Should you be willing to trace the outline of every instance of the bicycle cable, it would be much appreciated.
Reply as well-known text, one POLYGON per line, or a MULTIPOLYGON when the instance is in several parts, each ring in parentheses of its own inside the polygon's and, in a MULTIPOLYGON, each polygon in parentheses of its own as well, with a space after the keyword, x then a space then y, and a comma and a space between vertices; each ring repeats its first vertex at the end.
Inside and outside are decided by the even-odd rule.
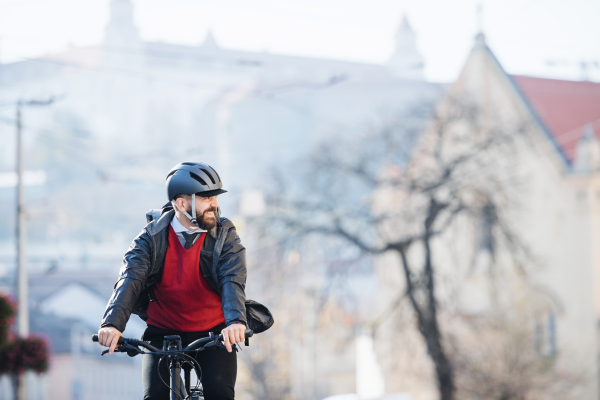
POLYGON ((200 365, 198 361, 193 357, 184 353, 181 354, 186 357, 191 359, 193 363, 192 365, 196 374, 197 380, 196 388, 198 388, 202 378, 202 370, 200 365), (198 367, 196 370, 196 366, 198 367))
MULTIPOLYGON (((195 372, 198 379, 198 383, 196 385, 196 389, 199 388, 199 383, 201 382, 202 372, 201 367, 195 358, 188 355, 184 353, 181 353, 176 356, 182 356, 188 358, 192 360, 194 364, 192 364, 195 372), (197 364, 198 369, 195 368, 197 364), (200 372, 200 374, 197 373, 200 372)), ((169 354, 165 354, 159 359, 158 366, 158 375, 163 384, 168 387, 170 391, 171 391, 176 395, 178 399, 186 400, 191 396, 190 392, 185 399, 182 399, 180 394, 176 393, 170 386, 170 384, 165 381, 162 377, 160 368, 161 364, 165 358, 169 354)), ((180 375, 178 379, 181 379, 180 375)), ((183 385, 183 379, 182 382, 183 385)))
POLYGON ((166 356, 162 356, 159 360, 158 365, 158 375, 161 380, 169 389, 171 391, 176 395, 178 399, 184 400, 186 400, 181 398, 181 395, 174 391, 167 382, 163 379, 161 374, 160 372, 160 368, 161 364, 165 357, 166 356))

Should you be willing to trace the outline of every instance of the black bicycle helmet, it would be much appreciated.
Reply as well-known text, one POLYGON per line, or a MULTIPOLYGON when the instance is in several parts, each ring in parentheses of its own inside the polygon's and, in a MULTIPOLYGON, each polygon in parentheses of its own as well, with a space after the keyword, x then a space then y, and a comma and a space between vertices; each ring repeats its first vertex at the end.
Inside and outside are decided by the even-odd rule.
POLYGON ((222 188, 222 182, 216 170, 207 164, 196 162, 184 162, 173 167, 167 176, 166 181, 166 190, 169 201, 173 201, 176 195, 181 194, 185 194, 190 195, 194 194, 203 197, 210 197, 228 192, 222 188))
POLYGON ((228 191, 222 189, 222 182, 217 172, 207 164, 194 162, 185 162, 174 166, 167 176, 166 183, 166 188, 168 199, 172 203, 174 208, 180 211, 189 219, 191 223, 199 227, 196 217, 196 205, 195 196, 210 197, 218 195, 228 191), (174 200, 178 194, 186 194, 192 196, 191 215, 187 212, 178 208, 174 200))

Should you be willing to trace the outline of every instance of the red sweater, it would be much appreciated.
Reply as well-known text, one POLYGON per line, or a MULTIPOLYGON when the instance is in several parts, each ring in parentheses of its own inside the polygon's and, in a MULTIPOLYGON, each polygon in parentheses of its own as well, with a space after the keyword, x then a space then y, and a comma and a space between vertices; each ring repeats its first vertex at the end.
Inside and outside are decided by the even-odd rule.
POLYGON ((194 332, 207 331, 225 322, 222 307, 221 297, 214 291, 200 272, 200 252, 207 232, 202 233, 191 248, 186 250, 182 245, 171 225, 169 231, 169 242, 166 254, 164 267, 161 279, 153 288, 156 301, 150 302, 147 311, 148 317, 147 324, 163 329, 185 332, 194 332))

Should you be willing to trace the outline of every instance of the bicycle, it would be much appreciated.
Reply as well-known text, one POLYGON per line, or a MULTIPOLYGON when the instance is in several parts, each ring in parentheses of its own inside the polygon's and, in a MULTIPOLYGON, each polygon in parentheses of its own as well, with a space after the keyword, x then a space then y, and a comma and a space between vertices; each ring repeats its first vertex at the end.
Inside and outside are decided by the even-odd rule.
MULTIPOLYGON (((171 392, 171 400, 204 400, 202 391, 199 387, 202 375, 201 368, 195 358, 185 353, 203 351, 214 348, 225 348, 222 342, 223 338, 222 334, 216 336, 211 331, 208 337, 199 339, 191 343, 186 347, 182 349, 182 343, 179 335, 175 335, 165 336, 163 342, 163 349, 161 350, 141 340, 130 338, 126 338, 120 337, 115 352, 124 352, 133 357, 140 354, 150 354, 163 355, 159 361, 159 368, 166 356, 169 362, 170 380, 170 384, 167 384, 159 374, 161 381, 168 386, 171 392), (195 371, 198 383, 194 388, 191 388, 191 369, 195 371), (181 384, 181 369, 184 369, 184 385, 181 384), (140 347, 145 348, 148 352, 142 350, 140 347)), ((245 346, 249 345, 249 338, 253 336, 253 331, 249 329, 245 331, 245 346)), ((98 342, 98 334, 92 335, 92 341, 98 342)), ((101 355, 106 354, 109 350, 104 350, 101 355)), ((234 346, 237 352, 237 346, 234 346)))

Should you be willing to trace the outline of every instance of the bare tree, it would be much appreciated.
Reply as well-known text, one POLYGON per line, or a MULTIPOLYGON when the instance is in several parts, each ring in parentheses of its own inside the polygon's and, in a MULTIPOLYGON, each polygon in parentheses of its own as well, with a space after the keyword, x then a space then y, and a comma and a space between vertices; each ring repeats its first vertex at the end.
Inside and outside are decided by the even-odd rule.
POLYGON ((465 99, 448 99, 441 108, 426 104, 416 107, 385 126, 374 129, 357 140, 336 139, 322 144, 302 167, 297 167, 288 175, 280 174, 278 186, 272 199, 272 208, 277 211, 275 219, 294 232, 327 235, 343 239, 364 253, 375 255, 392 252, 398 255, 405 282, 401 295, 408 300, 415 314, 418 328, 434 366, 441 400, 453 400, 456 391, 455 372, 444 341, 444 333, 440 323, 436 272, 441 267, 436 262, 436 245, 440 238, 456 230, 456 223, 462 218, 481 219, 484 214, 491 225, 489 231, 495 241, 509 248, 515 258, 526 255, 526 249, 510 227, 509 219, 505 214, 512 196, 507 188, 517 150, 516 142, 522 132, 518 125, 496 120, 465 99))
MULTIPOLYGON (((248 236, 257 242, 248 244, 248 259, 249 277, 247 296, 268 306, 275 318, 275 324, 266 332, 251 339, 251 347, 242 351, 240 361, 243 366, 240 374, 239 397, 243 399, 288 400, 293 398, 316 399, 327 396, 331 389, 326 375, 319 373, 317 366, 321 354, 343 353, 347 348, 356 321, 341 305, 339 288, 334 284, 340 280, 317 280, 313 271, 320 266, 315 265, 309 257, 299 255, 304 254, 303 247, 314 247, 303 238, 287 237, 283 240, 275 233, 269 216, 263 220, 258 218, 251 221, 248 236)), ((328 267, 336 270, 338 257, 328 267)))
POLYGON ((255 228, 251 230, 251 235, 256 241, 248 246, 249 251, 248 258, 249 277, 247 297, 254 299, 266 305, 274 316, 275 323, 269 330, 250 339, 250 347, 242 350, 240 361, 243 366, 241 373, 238 397, 245 399, 288 400, 292 398, 291 389, 289 335, 293 325, 292 316, 296 314, 297 303, 296 296, 282 297, 282 293, 292 294, 297 289, 292 286, 294 271, 292 267, 285 259, 285 247, 276 242, 263 229, 259 221, 252 221, 255 228))

